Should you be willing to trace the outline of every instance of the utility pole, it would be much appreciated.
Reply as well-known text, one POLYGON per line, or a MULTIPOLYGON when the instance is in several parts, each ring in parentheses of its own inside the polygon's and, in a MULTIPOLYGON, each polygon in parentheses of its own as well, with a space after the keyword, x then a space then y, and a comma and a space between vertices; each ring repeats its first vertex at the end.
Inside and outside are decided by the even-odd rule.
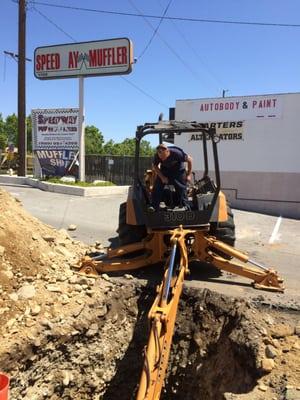
POLYGON ((223 88, 222 95, 223 99, 225 97, 225 93, 229 91, 224 89, 223 88))
POLYGON ((19 161, 18 176, 26 176, 26 109, 25 83, 26 41, 26 0, 19 0, 19 20, 18 25, 19 29, 18 34, 18 149, 19 161))

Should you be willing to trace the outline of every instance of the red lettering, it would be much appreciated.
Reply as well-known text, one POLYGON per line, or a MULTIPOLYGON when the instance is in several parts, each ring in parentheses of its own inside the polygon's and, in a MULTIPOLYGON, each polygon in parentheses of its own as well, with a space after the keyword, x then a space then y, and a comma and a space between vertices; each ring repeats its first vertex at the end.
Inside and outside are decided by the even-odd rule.
POLYGON ((42 68, 41 69, 43 70, 46 63, 46 55, 43 54, 41 57, 42 68))
POLYGON ((103 51, 103 66, 107 65, 108 51, 108 50, 109 49, 105 48, 101 51, 103 51))
MULTIPOLYGON (((96 67, 99 61, 98 62, 99 58, 99 54, 96 53, 99 53, 99 49, 98 51, 96 50, 89 50, 89 66, 92 67, 96 67)), ((102 56, 101 58, 101 63, 102 61, 102 56)))
POLYGON ((252 103, 252 108, 271 108, 276 106, 276 100, 278 99, 264 99, 259 101, 253 100, 252 103))
POLYGON ((78 66, 78 58, 79 52, 77 51, 71 51, 73 52, 69 52, 69 57, 68 68, 77 68, 78 66))
POLYGON ((116 57, 116 50, 114 47, 112 50, 112 65, 116 65, 117 64, 116 57))
POLYGON ((37 55, 36 60, 37 61, 36 65, 36 69, 37 71, 44 70, 50 70, 59 69, 60 67, 60 55, 57 53, 49 53, 51 54, 47 54, 37 55))
POLYGON ((121 62, 118 63, 122 64, 127 64, 128 55, 127 54, 127 47, 123 46, 122 48, 121 46, 121 62))
POLYGON ((123 52, 123 47, 117 47, 116 51, 117 55, 117 64, 123 64, 122 59, 123 55, 122 50, 123 52))
POLYGON ((127 48, 124 46, 121 47, 97 49, 89 50, 89 67, 99 67, 103 66, 114 65, 127 64, 127 48))
POLYGON ((60 67, 60 56, 59 54, 55 54, 55 69, 59 69, 60 67))
POLYGON ((36 71, 40 71, 42 68, 41 56, 39 55, 37 55, 36 60, 36 67, 35 65, 36 71))
POLYGON ((107 65, 111 65, 112 53, 112 48, 108 48, 107 51, 107 56, 108 58, 107 65))

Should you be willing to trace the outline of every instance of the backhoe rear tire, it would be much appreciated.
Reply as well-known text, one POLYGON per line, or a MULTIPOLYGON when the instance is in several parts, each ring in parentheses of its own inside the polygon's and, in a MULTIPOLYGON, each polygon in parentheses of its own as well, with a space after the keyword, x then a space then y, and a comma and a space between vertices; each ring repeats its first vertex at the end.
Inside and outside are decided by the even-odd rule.
POLYGON ((126 219, 127 203, 125 202, 120 204, 119 213, 119 224, 117 232, 119 239, 119 245, 122 246, 141 241, 141 240, 147 236, 147 231, 145 225, 130 225, 126 223, 126 219))
MULTIPOLYGON (((231 209, 229 205, 227 205, 227 213, 228 217, 227 221, 221 222, 214 222, 210 224, 210 229, 209 233, 211 236, 215 236, 216 238, 217 239, 233 247, 234 247, 235 241, 236 240, 235 233, 235 228, 234 217, 231 209)), ((215 250, 216 253, 227 259, 231 259, 232 257, 227 255, 220 251, 215 250)))

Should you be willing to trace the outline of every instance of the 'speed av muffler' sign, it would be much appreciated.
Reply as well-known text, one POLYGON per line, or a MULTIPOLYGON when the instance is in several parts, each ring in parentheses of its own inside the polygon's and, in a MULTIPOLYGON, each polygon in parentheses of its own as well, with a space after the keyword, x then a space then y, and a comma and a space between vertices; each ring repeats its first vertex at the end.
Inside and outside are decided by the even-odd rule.
POLYGON ((83 76, 92 76, 126 74, 130 73, 132 69, 133 57, 132 42, 127 38, 114 39, 58 45, 49 46, 36 48, 34 54, 34 74, 37 79, 48 79, 69 78, 83 76))

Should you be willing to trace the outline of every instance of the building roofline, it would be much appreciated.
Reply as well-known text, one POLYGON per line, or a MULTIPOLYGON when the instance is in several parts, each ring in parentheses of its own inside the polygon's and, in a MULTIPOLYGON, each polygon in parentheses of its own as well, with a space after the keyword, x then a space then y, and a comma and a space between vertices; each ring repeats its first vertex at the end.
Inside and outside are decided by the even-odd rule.
POLYGON ((270 93, 266 94, 250 95, 238 95, 234 96, 218 97, 205 97, 201 98, 185 99, 177 99, 176 102, 179 101, 187 101, 206 100, 224 99, 239 98, 243 98, 248 97, 246 98, 253 97, 258 97, 271 96, 290 95, 300 95, 300 92, 289 92, 285 93, 270 93))

